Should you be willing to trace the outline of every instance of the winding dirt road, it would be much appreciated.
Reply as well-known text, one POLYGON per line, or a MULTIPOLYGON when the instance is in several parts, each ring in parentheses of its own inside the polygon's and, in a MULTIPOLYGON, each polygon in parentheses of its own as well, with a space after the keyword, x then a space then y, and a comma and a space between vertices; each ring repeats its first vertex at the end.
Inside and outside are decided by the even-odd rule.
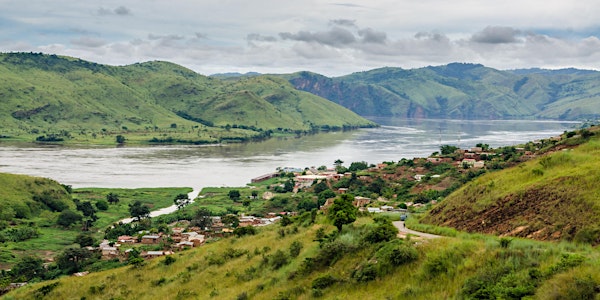
POLYGON ((421 232, 412 230, 405 227, 404 221, 394 221, 396 222, 392 222, 394 226, 398 228, 399 232, 397 237, 406 237, 408 234, 418 236, 427 239, 439 238, 442 236, 421 232))

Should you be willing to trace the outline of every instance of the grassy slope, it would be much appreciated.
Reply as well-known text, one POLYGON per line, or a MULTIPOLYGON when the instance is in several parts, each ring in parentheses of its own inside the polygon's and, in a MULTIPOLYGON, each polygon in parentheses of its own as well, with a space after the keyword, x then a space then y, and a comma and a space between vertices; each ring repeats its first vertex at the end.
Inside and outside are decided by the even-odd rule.
MULTIPOLYGON (((299 233, 289 233, 281 238, 279 225, 261 228, 256 236, 225 239, 174 255, 176 261, 168 266, 163 263, 164 258, 155 259, 140 268, 126 267, 91 274, 81 278, 65 277, 56 281, 28 285, 5 296, 5 299, 30 299, 42 293, 43 287, 58 283, 43 299, 96 299, 119 298, 152 299, 234 299, 243 295, 251 299, 314 299, 312 285, 316 278, 331 275, 336 281, 333 285, 319 290, 322 299, 395 299, 407 297, 414 299, 433 299, 454 298, 486 292, 506 298, 535 294, 532 299, 560 299, 582 291, 578 284, 591 282, 592 286, 600 281, 600 276, 595 270, 598 266, 598 252, 589 248, 563 244, 554 244, 515 239, 503 248, 495 237, 463 235, 459 238, 446 238, 417 243, 418 260, 391 269, 388 274, 368 282, 357 282, 350 274, 368 264, 377 263, 373 255, 377 247, 366 246, 347 253, 333 265, 305 275, 297 274, 306 257, 315 257, 320 250, 317 242, 313 241, 317 228, 324 227, 327 232, 335 229, 330 225, 319 224, 308 227, 299 227, 299 233), (302 243, 303 247, 299 256, 276 271, 262 261, 279 250, 287 253, 293 240, 302 243), (225 258, 221 264, 210 263, 232 250, 246 253, 236 258, 225 258)), ((339 239, 351 244, 361 225, 355 225, 355 229, 347 229, 339 239)), ((368 219, 359 219, 358 224, 369 223, 368 219)))
POLYGON ((21 175, 17 175, 4 173, 0 173, 0 186, 3 186, 0 190, 0 211, 5 219, 11 220, 15 216, 19 216, 27 218, 36 218, 45 211, 49 211, 48 207, 38 201, 33 200, 34 196, 46 193, 50 195, 57 200, 62 202, 73 208, 74 206, 70 200, 70 197, 62 186, 58 183, 50 179, 21 175))
POLYGON ((430 212, 423 222, 453 227, 461 230, 516 236, 528 237, 545 240, 576 240, 596 244, 600 244, 600 204, 598 197, 600 190, 596 180, 600 175, 600 140, 596 137, 590 141, 571 150, 566 149, 525 163, 514 168, 487 174, 466 185, 448 197, 430 212))
POLYGON ((12 53, 0 55, 0 95, 4 99, 0 112, 0 123, 4 135, 15 136, 28 134, 32 138, 42 134, 68 132, 73 138, 92 143, 106 134, 123 134, 143 136, 182 136, 190 140, 217 141, 221 138, 241 137, 246 138, 259 135, 258 131, 237 129, 227 130, 220 126, 236 124, 268 130, 283 128, 294 130, 310 130, 308 123, 322 122, 322 114, 314 114, 325 106, 329 109, 331 126, 349 125, 353 127, 371 125, 372 123, 341 107, 306 93, 297 92, 285 81, 276 82, 278 89, 277 94, 283 101, 275 103, 257 94, 248 92, 252 90, 273 91, 273 79, 253 79, 242 84, 236 81, 224 81, 203 76, 177 65, 165 62, 150 62, 121 67, 106 66, 75 59, 41 54, 12 53), (298 114, 296 107, 288 108, 292 104, 306 108, 298 114), (176 112, 184 112, 188 114, 187 120, 183 118, 176 112), (173 130, 172 124, 176 124, 178 130, 173 130), (262 84, 272 85, 263 88, 262 84), (295 115, 286 115, 294 111, 295 115))

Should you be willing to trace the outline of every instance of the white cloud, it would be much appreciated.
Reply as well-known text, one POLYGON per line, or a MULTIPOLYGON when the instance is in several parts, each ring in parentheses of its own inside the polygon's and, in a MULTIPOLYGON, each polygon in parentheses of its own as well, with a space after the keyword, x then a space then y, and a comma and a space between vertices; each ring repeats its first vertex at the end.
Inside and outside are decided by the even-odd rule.
POLYGON ((593 0, 570 1, 550 0, 542 2, 536 0, 508 1, 437 0, 415 1, 374 0, 367 2, 349 1, 335 3, 317 0, 301 1, 255 0, 159 1, 131 0, 124 6, 122 1, 104 0, 100 8, 95 2, 58 0, 50 2, 38 0, 27 1, 5 0, 0 15, 0 51, 38 51, 75 56, 101 63, 122 64, 158 59, 182 64, 204 74, 233 71, 284 72, 308 70, 335 76, 382 66, 419 67, 457 61, 479 63, 501 69, 532 67, 576 67, 600 70, 600 18, 600 6, 593 0))

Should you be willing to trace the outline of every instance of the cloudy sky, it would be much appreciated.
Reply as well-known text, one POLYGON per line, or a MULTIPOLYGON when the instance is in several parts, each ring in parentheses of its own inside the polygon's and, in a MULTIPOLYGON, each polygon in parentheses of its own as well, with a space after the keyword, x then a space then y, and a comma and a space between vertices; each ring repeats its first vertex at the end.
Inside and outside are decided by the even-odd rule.
POLYGON ((308 0, 150 0, 109 1, 72 0, 0 0, 0 52, 29 51, 68 55, 104 64, 121 65, 152 60, 164 60, 178 63, 205 75, 226 72, 286 73, 304 70, 335 76, 386 66, 412 68, 456 62, 479 63, 499 69, 528 68, 532 67, 553 68, 571 67, 600 70, 600 3, 596 0, 503 0, 371 0, 367 1, 337 0, 326 1, 308 0))

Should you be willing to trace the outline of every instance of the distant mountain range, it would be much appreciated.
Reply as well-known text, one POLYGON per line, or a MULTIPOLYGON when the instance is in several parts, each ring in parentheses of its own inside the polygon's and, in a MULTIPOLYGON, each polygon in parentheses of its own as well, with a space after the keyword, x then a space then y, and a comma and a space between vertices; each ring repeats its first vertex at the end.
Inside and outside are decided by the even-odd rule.
POLYGON ((559 70, 530 69, 502 71, 475 64, 452 63, 447 65, 407 70, 387 67, 333 78, 305 71, 291 74, 267 75, 256 73, 229 73, 204 76, 176 64, 156 61, 123 66, 108 66, 73 58, 37 53, 0 53, 0 138, 28 135, 27 140, 43 134, 94 143, 97 136, 105 137, 104 144, 116 135, 127 134, 129 140, 162 142, 209 143, 267 137, 274 133, 296 133, 376 126, 363 117, 478 119, 526 119, 593 120, 600 118, 600 72, 570 68, 559 70))
POLYGON ((386 67, 333 78, 309 72, 301 72, 282 76, 287 79, 298 89, 323 97, 350 109, 362 116, 383 116, 407 118, 495 119, 547 119, 570 120, 595 119, 600 118, 600 72, 570 68, 558 70, 528 69, 502 71, 476 64, 453 63, 442 66, 433 66, 416 69, 408 69, 386 67))

